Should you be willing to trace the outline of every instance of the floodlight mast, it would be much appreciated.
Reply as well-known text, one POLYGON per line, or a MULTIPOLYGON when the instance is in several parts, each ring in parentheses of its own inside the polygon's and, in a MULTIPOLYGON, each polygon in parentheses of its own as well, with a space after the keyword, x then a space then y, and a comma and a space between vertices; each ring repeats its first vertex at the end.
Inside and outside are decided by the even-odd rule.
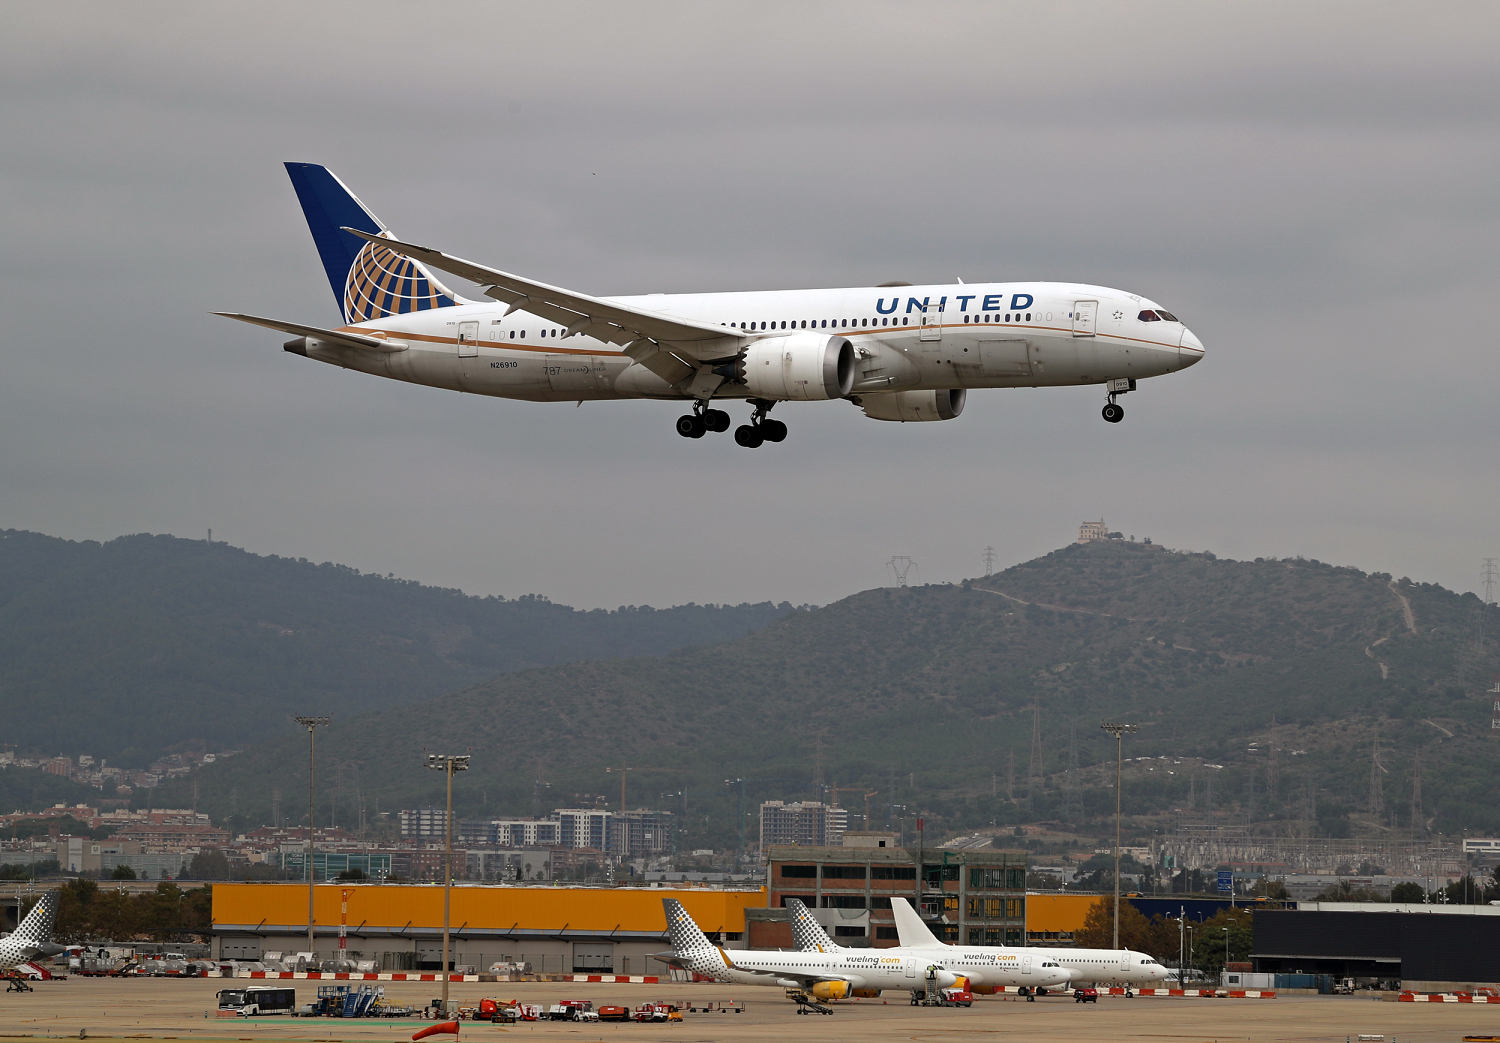
POLYGON ((314 795, 315 763, 315 729, 330 724, 330 715, 293 715, 294 722, 307 729, 309 738, 309 788, 308 835, 306 859, 306 875, 308 883, 308 949, 311 958, 315 958, 314 925, 314 891, 315 881, 313 865, 315 799, 314 795))
POLYGON ((1108 722, 1101 722, 1101 728, 1116 738, 1117 744, 1116 813, 1116 831, 1113 856, 1114 863, 1113 882, 1113 949, 1119 949, 1120 877, 1120 850, 1122 737, 1124 733, 1138 731, 1138 726, 1133 723, 1108 722))
POLYGON ((449 1010, 450 958, 450 905, 452 874, 452 798, 453 776, 455 772, 468 770, 470 755, 452 755, 428 753, 426 757, 426 765, 429 769, 445 771, 446 778, 444 906, 443 904, 441 1014, 446 1016, 449 1010))

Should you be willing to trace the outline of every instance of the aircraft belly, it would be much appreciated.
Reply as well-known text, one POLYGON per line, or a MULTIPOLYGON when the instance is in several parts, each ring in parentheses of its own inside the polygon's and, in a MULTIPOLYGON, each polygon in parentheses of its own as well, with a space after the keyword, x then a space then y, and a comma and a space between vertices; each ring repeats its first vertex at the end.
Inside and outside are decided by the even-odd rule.
POLYGON ((960 344, 952 353, 953 366, 962 387, 987 387, 1021 386, 1028 383, 1031 371, 1028 342, 1024 339, 1012 338, 1008 339, 985 339, 960 344))
POLYGON ((1028 340, 1028 359, 1030 366, 1030 383, 1039 386, 1077 383, 1081 379, 1108 379, 1090 377, 1084 359, 1099 348, 1098 342, 1090 338, 1085 346, 1072 338, 1045 337, 1028 340))

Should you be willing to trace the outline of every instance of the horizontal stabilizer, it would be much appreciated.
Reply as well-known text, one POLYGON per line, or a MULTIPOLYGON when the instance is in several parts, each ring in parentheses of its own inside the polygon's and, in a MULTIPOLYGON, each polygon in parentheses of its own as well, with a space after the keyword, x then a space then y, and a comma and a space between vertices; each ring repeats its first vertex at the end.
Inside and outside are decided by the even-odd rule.
POLYGON ((407 350, 406 342, 379 335, 370 335, 332 330, 285 321, 239 313, 214 312, 214 314, 270 329, 303 337, 312 338, 332 345, 385 353, 392 353, 407 350))

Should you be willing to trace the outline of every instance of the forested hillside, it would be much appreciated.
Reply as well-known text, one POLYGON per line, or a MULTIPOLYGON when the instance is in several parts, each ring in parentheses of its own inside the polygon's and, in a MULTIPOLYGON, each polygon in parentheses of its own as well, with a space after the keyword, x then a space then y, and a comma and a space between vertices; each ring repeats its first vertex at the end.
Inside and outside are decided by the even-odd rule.
POLYGON ((410 704, 504 673, 575 660, 653 654, 733 639, 789 613, 791 606, 745 605, 579 611, 533 596, 480 598, 329 564, 255 555, 227 545, 162 536, 130 536, 103 543, 67 541, 29 532, 0 531, 0 699, 8 709, 5 743, 46 753, 88 753, 127 765, 141 764, 167 751, 186 748, 218 750, 255 744, 290 729, 289 713, 351 714, 410 704))
MULTIPOLYGON (((1500 829, 1500 806, 1490 798, 1500 780, 1486 690, 1499 670, 1496 609, 1436 587, 1300 560, 1238 562, 1118 541, 1074 546, 965 585, 870 590, 818 610, 802 611, 722 645, 658 657, 577 663, 510 674, 407 709, 336 722, 326 740, 358 784, 329 782, 327 813, 347 823, 366 812, 434 802, 440 790, 419 764, 423 748, 474 754, 456 797, 465 814, 522 814, 604 796, 617 805, 618 778, 604 769, 629 766, 630 805, 685 810, 689 839, 725 840, 738 799, 821 797, 836 783, 849 807, 861 813, 870 790, 873 826, 927 815, 929 828, 987 828, 1046 818, 1097 826, 1112 812, 1114 742, 1098 728, 1104 718, 1139 723, 1126 748, 1126 773, 1134 810, 1311 832, 1410 828, 1411 788, 1420 770, 1426 828, 1500 829), (1376 760, 1385 798, 1379 814, 1369 815, 1370 773, 1376 760)), ((204 795, 218 812, 257 821, 266 814, 270 779, 290 793, 298 785, 297 738, 285 736, 203 775, 204 795)))

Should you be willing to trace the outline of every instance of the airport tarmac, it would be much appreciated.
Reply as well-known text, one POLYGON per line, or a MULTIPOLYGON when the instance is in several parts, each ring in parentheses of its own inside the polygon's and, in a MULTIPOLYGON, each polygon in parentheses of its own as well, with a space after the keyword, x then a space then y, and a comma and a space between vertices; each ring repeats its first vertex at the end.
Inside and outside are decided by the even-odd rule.
MULTIPOLYGON (((569 998, 588 998, 597 1005, 736 999, 748 1005, 743 1014, 686 1014, 682 1024, 462 1023, 460 1039, 515 1038, 586 1040, 756 1041, 797 1039, 942 1041, 989 1038, 1045 1042, 1140 1040, 1340 1043, 1379 1033, 1390 1043, 1456 1043, 1468 1034, 1500 1034, 1500 1005, 1401 1003, 1369 997, 1284 996, 1273 999, 1102 997, 1098 1003, 1077 1004, 1066 994, 1029 1003, 1014 997, 977 997, 972 1008, 917 1008, 901 995, 836 1004, 833 1016, 800 1015, 779 989, 699 984, 578 984, 528 983, 453 983, 450 1003, 475 1006, 484 997, 548 1004, 569 998)), ((429 1022, 375 1019, 214 1018, 216 991, 255 983, 241 979, 74 979, 38 983, 30 993, 0 993, 0 1037, 235 1041, 314 1043, 373 1040, 401 1043, 429 1022)), ((440 996, 439 985, 401 982, 384 984, 390 1002, 419 1007, 440 996)), ((300 1003, 314 998, 318 982, 294 981, 300 1003)))

